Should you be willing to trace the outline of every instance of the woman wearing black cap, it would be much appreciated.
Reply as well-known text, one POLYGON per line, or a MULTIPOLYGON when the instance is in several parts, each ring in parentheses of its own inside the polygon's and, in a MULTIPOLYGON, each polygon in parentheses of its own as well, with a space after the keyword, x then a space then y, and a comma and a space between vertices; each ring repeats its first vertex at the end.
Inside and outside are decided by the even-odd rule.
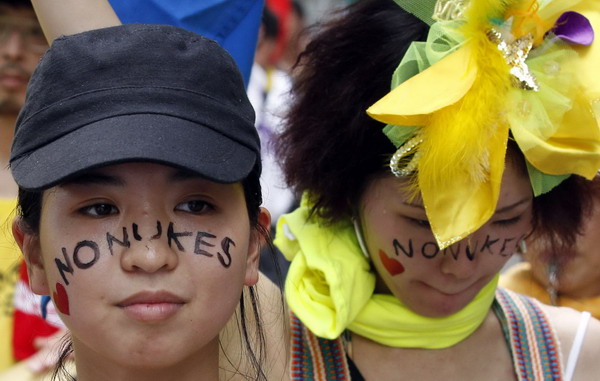
POLYGON ((266 380, 264 339, 254 286, 258 279, 258 258, 261 245, 265 243, 270 216, 261 206, 259 140, 253 123, 255 115, 245 94, 242 78, 230 56, 212 40, 178 28, 166 26, 127 25, 97 30, 57 39, 40 63, 30 83, 25 106, 17 122, 10 167, 19 188, 19 215, 12 228, 27 262, 32 289, 39 294, 51 295, 60 315, 70 330, 78 380, 113 379, 117 380, 214 379, 228 375, 219 371, 219 335, 238 307, 244 349, 237 348, 251 365, 240 370, 246 378, 266 380))

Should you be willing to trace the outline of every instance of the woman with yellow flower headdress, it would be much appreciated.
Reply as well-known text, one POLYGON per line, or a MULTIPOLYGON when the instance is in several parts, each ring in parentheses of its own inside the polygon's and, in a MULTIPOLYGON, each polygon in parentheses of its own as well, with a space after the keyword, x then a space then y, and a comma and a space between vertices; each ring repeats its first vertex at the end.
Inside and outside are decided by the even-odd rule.
POLYGON ((600 83, 595 72, 600 44, 594 41, 594 28, 600 25, 600 2, 579 0, 461 0, 417 1, 366 0, 357 2, 324 27, 302 56, 288 125, 280 140, 279 152, 290 184, 303 194, 301 208, 280 219, 275 242, 291 262, 284 289, 291 312, 292 345, 291 378, 297 380, 387 380, 408 379, 435 380, 591 380, 600 374, 596 345, 600 337, 600 323, 586 314, 547 306, 497 287, 498 274, 513 253, 524 250, 524 239, 530 235, 545 237, 557 248, 572 245, 589 200, 589 181, 600 167, 600 83))

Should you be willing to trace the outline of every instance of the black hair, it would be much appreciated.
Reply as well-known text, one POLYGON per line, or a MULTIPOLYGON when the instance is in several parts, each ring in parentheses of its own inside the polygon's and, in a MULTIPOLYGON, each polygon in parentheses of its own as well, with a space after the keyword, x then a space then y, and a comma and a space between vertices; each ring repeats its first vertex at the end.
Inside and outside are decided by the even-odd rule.
MULTIPOLYGON (((267 380, 266 375, 263 370, 266 353, 266 340, 262 326, 259 298, 254 285, 250 287, 244 287, 239 303, 240 315, 238 319, 238 327, 244 340, 245 353, 253 370, 254 374, 245 376, 257 380, 267 380), (254 327, 247 327, 246 318, 248 313, 252 314, 251 319, 254 323, 254 327), (249 300, 250 306, 246 305, 249 300)), ((251 172, 242 182, 249 220, 251 228, 256 230, 258 234, 262 235, 269 246, 273 247, 268 232, 258 221, 262 199, 260 180, 261 169, 259 165, 255 165, 251 172)), ((43 198, 43 191, 31 191, 19 187, 17 212, 21 229, 30 234, 39 234, 40 222, 43 198)), ((52 378, 53 380, 62 379, 76 380, 66 369, 64 365, 73 350, 70 338, 66 335, 61 344, 61 351, 52 378)))
POLYGON ((274 40, 278 37, 280 27, 278 19, 275 15, 269 8, 265 6, 263 10, 261 21, 264 31, 265 38, 274 40))
MULTIPOLYGON (((298 194, 307 193, 313 206, 311 213, 330 223, 351 218, 366 187, 373 178, 389 171, 389 160, 396 148, 382 132, 384 125, 370 118, 365 110, 389 92, 392 75, 412 41, 425 41, 429 29, 427 25, 391 1, 383 0, 361 0, 338 12, 335 18, 323 25, 321 32, 314 36, 299 59, 292 94, 294 102, 289 112, 286 126, 278 141, 277 150, 288 183, 298 194)), ((571 176, 552 191, 534 199, 532 224, 535 233, 551 240, 557 248, 572 244, 581 228, 582 217, 591 204, 590 183, 577 176, 571 176)), ((522 155, 516 146, 509 150, 509 158, 515 152, 522 155)), ((524 160, 519 160, 524 171, 524 160)))

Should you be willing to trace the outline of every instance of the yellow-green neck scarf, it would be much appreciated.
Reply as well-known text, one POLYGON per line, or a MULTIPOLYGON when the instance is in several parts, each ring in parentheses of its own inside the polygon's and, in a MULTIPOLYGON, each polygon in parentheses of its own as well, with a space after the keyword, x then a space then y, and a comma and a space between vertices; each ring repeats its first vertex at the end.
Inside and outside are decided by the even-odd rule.
POLYGON ((347 329, 383 345, 394 347, 435 349, 450 347, 465 339, 481 325, 491 306, 498 280, 498 275, 481 290, 471 303, 455 314, 441 318, 430 318, 416 314, 392 295, 374 294, 375 278, 369 263, 360 250, 351 222, 332 226, 322 225, 314 220, 308 221, 309 207, 304 204, 297 210, 280 218, 275 243, 291 263, 285 284, 285 297, 290 308, 313 333, 320 337, 334 339, 347 329))

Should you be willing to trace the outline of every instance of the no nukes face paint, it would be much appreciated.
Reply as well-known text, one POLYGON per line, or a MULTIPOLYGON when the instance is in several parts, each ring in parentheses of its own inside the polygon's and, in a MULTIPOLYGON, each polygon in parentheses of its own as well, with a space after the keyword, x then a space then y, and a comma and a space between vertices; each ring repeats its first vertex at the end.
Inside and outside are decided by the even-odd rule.
POLYGON ((165 239, 169 248, 174 247, 180 252, 186 252, 191 250, 193 254, 216 259, 221 266, 226 269, 230 267, 232 262, 231 248, 236 246, 235 241, 227 235, 221 238, 211 233, 203 231, 180 231, 176 230, 174 223, 170 222, 164 235, 161 221, 157 221, 156 232, 146 237, 140 235, 138 226, 135 222, 129 227, 123 227, 121 236, 117 236, 109 232, 104 235, 108 252, 103 254, 100 243, 93 240, 82 240, 76 243, 73 249, 61 248, 62 256, 53 260, 64 284, 57 282, 52 297, 57 308, 60 312, 66 315, 70 314, 68 293, 66 287, 70 284, 69 279, 75 275, 77 270, 86 270, 91 268, 105 255, 115 256, 115 247, 129 248, 136 244, 142 244, 146 241, 165 239), (184 241, 189 236, 188 242, 184 241))
POLYGON ((405 268, 401 261, 402 258, 409 260, 417 255, 427 259, 433 259, 441 255, 445 256, 450 255, 456 260, 460 255, 464 255, 472 262, 477 255, 498 255, 502 257, 508 257, 519 250, 519 246, 525 237, 525 233, 517 237, 497 237, 493 238, 488 234, 483 241, 460 242, 441 251, 435 242, 429 241, 417 246, 413 243, 417 240, 409 239, 403 244, 398 239, 394 239, 392 243, 394 249, 394 253, 391 257, 383 250, 379 248, 379 258, 383 266, 391 276, 402 274, 405 270, 405 268))
MULTIPOLYGON (((105 233, 109 256, 115 256, 115 246, 129 248, 135 244, 146 240, 165 239, 169 247, 176 247, 179 252, 186 252, 193 246, 193 254, 212 258, 216 257, 219 263, 225 268, 230 268, 232 259, 230 247, 235 247, 235 241, 227 236, 220 238, 211 233, 200 231, 193 232, 189 231, 177 231, 173 222, 169 222, 166 234, 162 235, 162 222, 156 221, 156 233, 148 237, 140 236, 137 224, 133 223, 131 228, 133 240, 129 237, 129 227, 123 227, 122 235, 118 237, 109 232, 105 233), (191 237, 190 242, 183 242, 185 237, 191 237)), ((92 240, 84 240, 77 242, 72 250, 62 247, 62 258, 53 258, 60 275, 68 287, 69 283, 68 275, 74 276, 75 269, 85 270, 94 266, 102 256, 99 243, 92 240)))

